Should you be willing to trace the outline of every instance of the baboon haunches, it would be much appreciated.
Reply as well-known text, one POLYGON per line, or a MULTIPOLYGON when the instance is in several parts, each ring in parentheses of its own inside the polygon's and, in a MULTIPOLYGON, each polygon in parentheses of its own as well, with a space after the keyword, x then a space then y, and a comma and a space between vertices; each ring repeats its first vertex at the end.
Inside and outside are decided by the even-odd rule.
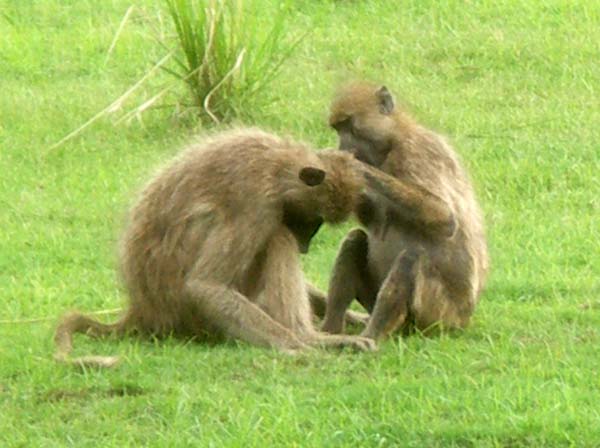
POLYGON ((353 229, 343 242, 335 264, 330 284, 326 314, 323 330, 333 333, 343 332, 344 311, 355 297, 372 315, 362 336, 378 339, 399 328, 410 328, 413 323, 418 329, 425 330, 438 323, 445 327, 464 327, 475 309, 488 269, 488 258, 481 214, 470 182, 454 151, 444 138, 420 125, 403 111, 396 108, 391 94, 386 88, 364 83, 355 83, 342 89, 331 105, 330 124, 339 134, 340 149, 349 151, 365 164, 366 175, 370 188, 360 201, 356 212, 359 220, 368 230, 353 229))
POLYGON ((299 260, 299 246, 306 246, 321 220, 338 223, 350 214, 363 187, 363 176, 352 168, 359 165, 350 155, 335 150, 316 153, 304 145, 286 140, 256 129, 228 131, 191 147, 149 182, 132 210, 121 244, 121 272, 130 297, 129 308, 117 324, 104 325, 78 313, 67 315, 56 330, 57 359, 78 364, 111 366, 117 359, 113 357, 69 358, 73 332, 85 332, 91 335, 118 334, 131 330, 154 335, 175 334, 199 339, 228 337, 237 338, 253 344, 291 350, 317 345, 348 345, 364 350, 375 348, 372 340, 357 336, 336 336, 318 332, 313 328, 308 293, 299 260))

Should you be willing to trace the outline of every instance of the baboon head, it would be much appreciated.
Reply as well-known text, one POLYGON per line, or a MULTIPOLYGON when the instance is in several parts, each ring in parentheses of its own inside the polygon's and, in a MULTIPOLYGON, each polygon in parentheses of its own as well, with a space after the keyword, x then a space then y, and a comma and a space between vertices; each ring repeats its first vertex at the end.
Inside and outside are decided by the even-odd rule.
POLYGON ((364 176, 359 169, 358 164, 352 155, 346 152, 330 149, 318 152, 318 156, 326 174, 321 185, 316 187, 319 191, 314 195, 315 207, 320 210, 325 221, 332 223, 338 223, 347 219, 354 209, 359 196, 365 186, 364 176))
POLYGON ((288 189, 283 207, 284 213, 284 223, 296 237, 301 252, 305 253, 308 249, 311 239, 317 232, 323 222, 337 223, 347 219, 355 208, 359 193, 363 190, 365 181, 357 168, 357 163, 351 155, 345 152, 330 149, 321 151, 315 154, 314 165, 302 167, 297 174, 298 182, 288 189))
POLYGON ((347 85, 338 91, 331 106, 329 121, 330 126, 335 129, 339 137, 339 149, 350 152, 359 160, 372 166, 379 167, 384 163, 393 145, 394 131, 397 125, 396 112, 393 96, 385 86, 378 86, 368 83, 361 82, 347 85))
MULTIPOLYGON (((320 228, 324 221, 323 217, 309 214, 303 211, 299 205, 293 202, 284 203, 284 223, 296 238, 300 252, 304 254, 308 252, 311 241, 320 228)), ((326 175, 325 171, 319 168, 313 167, 303 167, 298 174, 299 179, 305 184, 310 187, 315 187, 323 183, 326 175)))

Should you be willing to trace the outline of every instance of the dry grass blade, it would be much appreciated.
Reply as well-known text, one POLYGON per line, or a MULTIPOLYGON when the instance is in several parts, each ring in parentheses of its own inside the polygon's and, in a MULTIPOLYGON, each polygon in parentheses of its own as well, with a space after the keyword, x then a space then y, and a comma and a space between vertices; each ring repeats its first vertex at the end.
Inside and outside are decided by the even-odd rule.
MULTIPOLYGON (((9 320, 0 320, 0 325, 9 324, 23 324, 36 323, 55 320, 57 317, 42 317, 38 318, 23 319, 9 320)), ((86 313, 92 315, 106 315, 115 314, 123 310, 120 308, 115 308, 113 309, 109 309, 97 311, 86 313)))
POLYGON ((121 108, 124 101, 133 93, 149 78, 170 59, 174 52, 170 52, 157 63, 139 80, 118 98, 105 108, 96 114, 76 129, 48 148, 45 153, 46 155, 53 150, 59 147, 70 139, 74 138, 99 119, 108 113, 112 113, 121 108))
POLYGON ((214 115, 210 109, 210 100, 212 96, 235 72, 239 70, 242 64, 243 60, 246 50, 242 49, 233 67, 221 80, 206 96, 203 103, 204 110, 211 118, 216 124, 220 123, 219 119, 214 115))
MULTIPOLYGON (((142 113, 153 105, 162 97, 177 86, 177 83, 172 83, 163 89, 152 97, 133 109, 117 120, 115 124, 120 124, 124 122, 128 123, 135 117, 140 117, 142 113)), ((199 71, 197 69, 196 71, 191 72, 183 79, 193 76, 199 71)))
POLYGON ((258 12, 252 2, 216 0, 205 1, 197 0, 165 0, 172 20, 180 51, 174 59, 178 66, 168 72, 186 83, 194 105, 198 110, 201 119, 217 123, 242 113, 241 104, 247 105, 249 100, 257 95, 279 72, 284 62, 289 58, 302 38, 290 39, 285 26, 286 6, 277 5, 270 9, 272 19, 264 23, 265 11, 258 12), (186 76, 192 72, 196 72, 195 76, 186 76))
POLYGON ((108 49, 104 64, 105 65, 107 64, 119 38, 130 16, 134 9, 134 5, 131 5, 127 10, 124 16, 121 21, 119 26, 108 49))

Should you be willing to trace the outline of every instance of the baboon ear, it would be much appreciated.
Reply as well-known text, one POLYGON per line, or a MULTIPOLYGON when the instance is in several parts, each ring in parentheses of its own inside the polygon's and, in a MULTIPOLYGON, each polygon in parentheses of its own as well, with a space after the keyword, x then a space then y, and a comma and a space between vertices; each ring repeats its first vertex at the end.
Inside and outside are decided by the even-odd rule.
POLYGON ((313 167, 305 167, 300 170, 299 177, 307 186, 316 186, 322 183, 325 177, 326 172, 321 169, 313 167))
POLYGON ((379 109, 381 113, 386 115, 391 114, 394 109, 394 101, 393 97, 391 93, 386 86, 382 86, 377 90, 376 95, 379 102, 379 109))

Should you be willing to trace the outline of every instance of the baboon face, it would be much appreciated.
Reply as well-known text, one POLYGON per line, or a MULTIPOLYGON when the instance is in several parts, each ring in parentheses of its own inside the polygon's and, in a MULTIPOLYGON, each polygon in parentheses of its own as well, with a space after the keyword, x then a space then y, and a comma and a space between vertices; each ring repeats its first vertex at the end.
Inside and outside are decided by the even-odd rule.
POLYGON ((324 221, 322 217, 318 216, 316 217, 304 216, 301 211, 296 208, 291 204, 284 204, 284 223, 294 236, 297 242, 300 253, 306 254, 309 249, 311 240, 317 233, 324 221))
POLYGON ((392 147, 391 141, 393 121, 391 117, 395 109, 393 97, 385 86, 378 88, 369 85, 360 87, 350 86, 347 90, 340 92, 332 104, 329 122, 331 127, 335 129, 339 137, 339 149, 350 152, 359 160, 372 166, 379 167, 384 163, 392 147))
MULTIPOLYGON (((299 205, 292 202, 286 202, 284 205, 284 212, 283 223, 289 229, 296 239, 298 246, 300 252, 304 254, 308 252, 311 241, 320 228, 324 221, 323 217, 319 216, 314 216, 301 209, 299 205)), ((300 170, 298 176, 301 182, 309 187, 316 187, 320 185, 324 182, 326 175, 325 171, 319 168, 313 167, 305 167, 300 170)))

